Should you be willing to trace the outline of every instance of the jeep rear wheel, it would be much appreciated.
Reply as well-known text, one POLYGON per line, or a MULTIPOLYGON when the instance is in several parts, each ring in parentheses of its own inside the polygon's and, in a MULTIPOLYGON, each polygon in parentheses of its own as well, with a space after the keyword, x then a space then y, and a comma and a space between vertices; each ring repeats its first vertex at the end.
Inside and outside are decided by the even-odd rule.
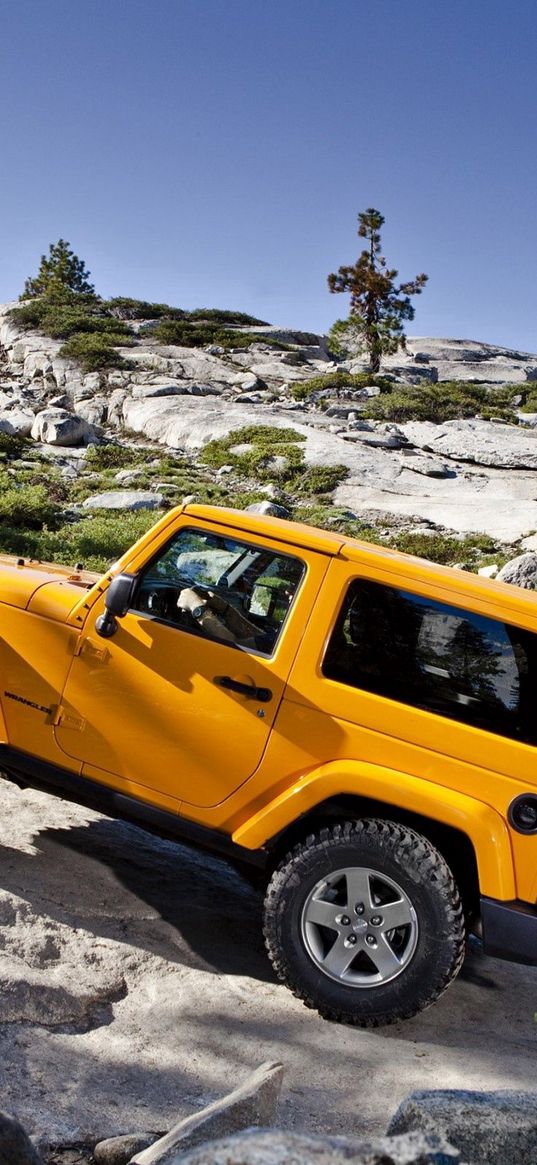
POLYGON ((368 819, 324 828, 291 851, 275 872, 268 887, 265 904, 265 937, 270 957, 277 974, 297 996, 327 1019, 362 1026, 376 1026, 412 1016, 434 1002, 457 974, 464 956, 464 919, 458 891, 448 864, 428 840, 411 829, 389 821, 368 819))

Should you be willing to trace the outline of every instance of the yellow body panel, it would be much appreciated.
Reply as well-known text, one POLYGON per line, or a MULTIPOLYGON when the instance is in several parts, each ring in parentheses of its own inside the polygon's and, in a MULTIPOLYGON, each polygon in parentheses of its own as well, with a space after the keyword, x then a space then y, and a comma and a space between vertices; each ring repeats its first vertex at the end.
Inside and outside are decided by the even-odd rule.
POLYGON ((233 834, 234 841, 249 848, 258 849, 267 838, 281 831, 309 810, 331 797, 343 794, 369 797, 433 819, 439 819, 465 833, 473 843, 477 858, 480 884, 483 893, 493 897, 508 899, 514 898, 516 890, 513 875, 509 834, 506 824, 496 812, 487 805, 449 789, 442 791, 441 799, 432 783, 392 770, 354 761, 329 763, 309 773, 280 795, 233 834))
POLYGON ((461 830, 471 841, 476 854, 481 893, 498 899, 537 899, 537 837, 516 834, 507 824, 507 808, 516 794, 537 791, 535 747, 326 678, 321 669, 323 655, 350 579, 366 578, 520 626, 537 634, 537 597, 530 593, 291 522, 207 506, 188 506, 167 513, 102 579, 34 564, 18 568, 12 560, 0 560, 0 663, 2 670, 3 739, 16 748, 200 824, 225 832, 248 849, 260 847, 310 809, 337 795, 364 797, 401 809, 461 830), (273 657, 237 652, 223 643, 198 638, 135 612, 129 612, 110 641, 99 637, 96 626, 111 579, 120 571, 136 574, 182 525, 223 533, 301 557, 308 569, 273 657), (255 701, 214 687, 214 677, 222 673, 272 689, 273 701, 262 708, 255 701))

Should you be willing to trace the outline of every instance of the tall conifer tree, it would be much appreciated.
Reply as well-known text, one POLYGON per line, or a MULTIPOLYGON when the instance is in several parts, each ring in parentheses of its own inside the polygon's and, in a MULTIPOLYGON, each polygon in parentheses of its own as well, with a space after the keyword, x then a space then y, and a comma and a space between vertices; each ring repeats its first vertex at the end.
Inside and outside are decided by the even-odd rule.
POLYGON ((422 273, 413 280, 397 284, 398 270, 389 268, 381 249, 381 229, 385 220, 381 213, 373 207, 358 214, 358 236, 368 241, 354 266, 341 266, 337 273, 328 275, 328 285, 331 292, 346 292, 351 294, 349 319, 336 322, 333 331, 334 340, 344 349, 346 337, 353 340, 356 346, 366 351, 369 357, 369 371, 378 373, 383 355, 392 354, 405 346, 404 321, 413 319, 415 314, 410 297, 421 293, 429 277, 422 273))

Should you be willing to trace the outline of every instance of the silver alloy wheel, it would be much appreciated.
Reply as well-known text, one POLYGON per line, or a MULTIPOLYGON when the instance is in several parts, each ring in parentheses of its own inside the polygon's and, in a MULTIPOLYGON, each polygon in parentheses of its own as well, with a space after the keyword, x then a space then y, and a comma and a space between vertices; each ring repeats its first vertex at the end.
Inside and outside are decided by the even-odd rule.
POLYGON ((351 867, 334 871, 317 883, 307 897, 302 911, 301 926, 303 940, 309 956, 324 974, 345 985, 360 988, 380 986, 396 978, 408 965, 415 951, 418 938, 418 920, 410 899, 396 882, 379 871, 363 867, 351 867))

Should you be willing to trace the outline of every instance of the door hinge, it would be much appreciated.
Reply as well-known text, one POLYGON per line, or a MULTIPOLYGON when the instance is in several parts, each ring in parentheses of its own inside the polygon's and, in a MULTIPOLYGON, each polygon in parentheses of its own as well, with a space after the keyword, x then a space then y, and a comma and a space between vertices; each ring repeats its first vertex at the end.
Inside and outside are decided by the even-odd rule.
POLYGON ((74 654, 75 657, 85 655, 90 660, 94 662, 100 662, 105 663, 110 653, 107 647, 103 647, 95 643, 91 639, 85 638, 81 638, 75 649, 74 654))
POLYGON ((59 705, 56 712, 53 722, 53 726, 60 726, 68 729, 82 731, 86 724, 85 719, 78 717, 72 713, 68 713, 62 705, 59 705))

